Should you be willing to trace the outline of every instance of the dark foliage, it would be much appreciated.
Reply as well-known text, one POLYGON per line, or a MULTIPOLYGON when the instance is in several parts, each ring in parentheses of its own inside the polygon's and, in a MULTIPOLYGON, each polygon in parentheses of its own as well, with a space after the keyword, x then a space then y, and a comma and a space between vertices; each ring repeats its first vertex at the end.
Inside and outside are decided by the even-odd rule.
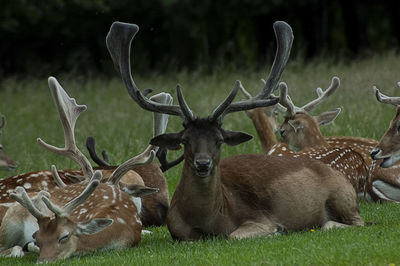
POLYGON ((273 57, 274 39, 272 29, 272 23, 277 20, 287 21, 293 28, 295 35, 293 52, 309 58, 326 54, 350 58, 362 52, 380 52, 386 49, 396 49, 399 44, 400 32, 396 17, 400 7, 400 1, 344 0, 335 0, 331 1, 317 0, 286 1, 282 0, 238 0, 226 1, 206 0, 202 1, 186 0, 138 0, 134 1, 122 0, 50 0, 2 0, 0 11, 0 74, 28 73, 32 75, 55 73, 59 71, 89 73, 113 74, 112 65, 105 47, 104 39, 112 22, 117 20, 139 24, 141 30, 134 44, 134 55, 135 69, 165 71, 185 68, 189 69, 203 67, 207 70, 212 70, 213 66, 221 64, 233 64, 240 67, 256 66, 273 57))

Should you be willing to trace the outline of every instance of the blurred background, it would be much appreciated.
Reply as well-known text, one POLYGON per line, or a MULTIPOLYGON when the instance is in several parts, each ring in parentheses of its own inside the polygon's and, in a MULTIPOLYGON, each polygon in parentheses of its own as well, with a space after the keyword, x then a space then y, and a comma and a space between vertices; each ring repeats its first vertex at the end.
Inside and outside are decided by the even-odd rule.
POLYGON ((265 67, 265 63, 273 59, 275 42, 271 23, 277 20, 283 20, 289 23, 293 28, 295 39, 291 57, 307 60, 315 58, 326 58, 332 61, 346 62, 358 58, 386 52, 398 53, 400 41, 400 25, 399 21, 400 1, 344 0, 301 0, 297 1, 277 0, 234 0, 228 1, 206 0, 201 1, 189 0, 58 0, 1 0, 0 17, 0 77, 23 74, 34 76, 58 72, 79 73, 85 75, 115 75, 105 44, 105 37, 112 22, 116 20, 138 24, 141 28, 133 45, 134 66, 136 70, 164 73, 170 70, 176 71, 197 69, 209 73, 219 66, 232 66, 243 68, 265 67))

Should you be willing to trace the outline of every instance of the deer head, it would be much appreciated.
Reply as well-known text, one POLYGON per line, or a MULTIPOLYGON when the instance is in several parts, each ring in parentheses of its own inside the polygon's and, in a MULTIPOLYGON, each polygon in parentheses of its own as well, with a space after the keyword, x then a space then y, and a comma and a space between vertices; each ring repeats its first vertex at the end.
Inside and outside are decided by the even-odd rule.
MULTIPOLYGON (((397 106, 397 112, 395 116, 390 123, 389 127, 382 137, 380 141, 376 147, 371 151, 371 156, 374 160, 383 159, 383 162, 381 163, 381 167, 390 167, 400 160, 400 101, 400 97, 390 97, 383 94, 378 90, 376 86, 372 86, 375 93, 377 100, 382 103, 391 104, 397 106)), ((400 87, 400 81, 396 84, 400 87)))
POLYGON ((326 144, 324 139, 319 129, 319 125, 325 125, 331 123, 340 113, 341 109, 337 108, 331 111, 324 112, 316 116, 312 116, 307 113, 321 103, 339 87, 340 81, 338 77, 333 77, 331 84, 325 92, 320 88, 317 89, 318 98, 308 103, 302 107, 298 107, 294 105, 291 99, 288 95, 288 88, 285 82, 280 82, 280 104, 286 108, 285 120, 280 129, 281 141, 287 144, 292 148, 296 150, 301 150, 308 147, 312 147, 326 144))
POLYGON ((278 47, 270 75, 263 89, 258 95, 251 99, 232 103, 233 100, 236 95, 241 84, 240 81, 236 81, 234 88, 225 100, 206 118, 197 118, 186 103, 184 99, 180 85, 176 87, 179 105, 180 106, 159 104, 151 101, 144 96, 142 92, 138 89, 132 77, 130 67, 130 47, 132 40, 138 31, 138 26, 130 24, 115 22, 111 27, 106 39, 107 46, 115 66, 122 78, 132 99, 136 102, 144 109, 151 111, 178 116, 183 119, 183 130, 177 133, 172 133, 160 135, 152 139, 150 143, 154 145, 170 149, 177 149, 182 143, 184 146, 185 165, 190 165, 190 167, 198 177, 204 178, 210 175, 218 164, 219 160, 221 144, 235 145, 251 139, 251 136, 244 133, 230 131, 222 129, 222 121, 225 115, 234 112, 273 105, 277 103, 277 99, 269 98, 270 94, 276 87, 283 71, 289 56, 293 38, 292 31, 289 25, 284 22, 275 22, 274 28, 277 39, 278 47))
POLYGON ((6 120, 5 116, 1 116, 0 133, 0 170, 11 170, 16 168, 17 167, 17 163, 9 156, 6 153, 3 148, 1 141, 2 130, 5 126, 6 124, 6 120))
POLYGON ((50 194, 46 192, 40 192, 42 200, 50 211, 54 214, 54 217, 48 215, 48 213, 37 208, 25 191, 24 187, 18 187, 11 193, 11 197, 17 201, 23 206, 37 219, 39 226, 39 231, 33 235, 37 244, 40 248, 40 254, 38 260, 40 262, 66 258, 73 254, 76 250, 77 244, 81 235, 86 235, 95 234, 103 230, 114 222, 112 219, 93 219, 88 222, 82 223, 73 222, 69 217, 72 211, 89 198, 99 184, 102 176, 100 171, 96 171, 92 178, 80 195, 70 201, 61 208, 51 202, 49 198, 50 194))

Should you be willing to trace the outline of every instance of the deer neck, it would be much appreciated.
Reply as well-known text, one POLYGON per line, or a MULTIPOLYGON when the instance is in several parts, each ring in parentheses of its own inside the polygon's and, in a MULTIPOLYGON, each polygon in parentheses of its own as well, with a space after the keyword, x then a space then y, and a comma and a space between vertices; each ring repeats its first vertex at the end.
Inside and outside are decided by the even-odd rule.
POLYGON ((256 108, 258 109, 254 109, 251 118, 260 140, 264 153, 267 153, 277 142, 272 125, 271 124, 268 120, 267 116, 262 108, 256 108))
POLYGON ((175 204, 179 205, 179 210, 181 210, 181 215, 190 219, 190 224, 196 224, 199 226, 208 226, 212 227, 215 222, 220 219, 221 210, 224 205, 224 201, 223 190, 221 182, 220 171, 219 165, 215 165, 210 175, 204 178, 198 177, 189 165, 186 160, 183 168, 181 180, 174 194, 171 205, 175 204))

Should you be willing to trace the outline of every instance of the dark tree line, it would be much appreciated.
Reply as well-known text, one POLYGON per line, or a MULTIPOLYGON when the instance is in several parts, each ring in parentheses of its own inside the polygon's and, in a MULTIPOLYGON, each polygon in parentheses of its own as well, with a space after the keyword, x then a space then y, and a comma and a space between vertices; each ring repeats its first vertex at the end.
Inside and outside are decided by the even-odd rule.
POLYGON ((58 71, 79 71, 95 73, 114 73, 107 52, 104 39, 112 22, 116 20, 139 24, 141 29, 134 43, 135 68, 163 71, 185 68, 189 69, 203 67, 208 70, 219 64, 232 64, 243 67, 253 66, 262 63, 273 57, 274 40, 272 28, 272 23, 277 20, 284 20, 293 27, 295 38, 293 53, 307 58, 324 55, 340 58, 351 58, 365 52, 383 52, 389 49, 397 49, 400 42, 400 26, 397 18, 400 8, 400 1, 344 0, 300 0, 296 1, 278 0, 233 0, 229 1, 207 0, 199 1, 187 0, 52 0, 2 0, 0 8, 0 73, 4 75, 10 74, 27 73, 32 75, 58 71))

